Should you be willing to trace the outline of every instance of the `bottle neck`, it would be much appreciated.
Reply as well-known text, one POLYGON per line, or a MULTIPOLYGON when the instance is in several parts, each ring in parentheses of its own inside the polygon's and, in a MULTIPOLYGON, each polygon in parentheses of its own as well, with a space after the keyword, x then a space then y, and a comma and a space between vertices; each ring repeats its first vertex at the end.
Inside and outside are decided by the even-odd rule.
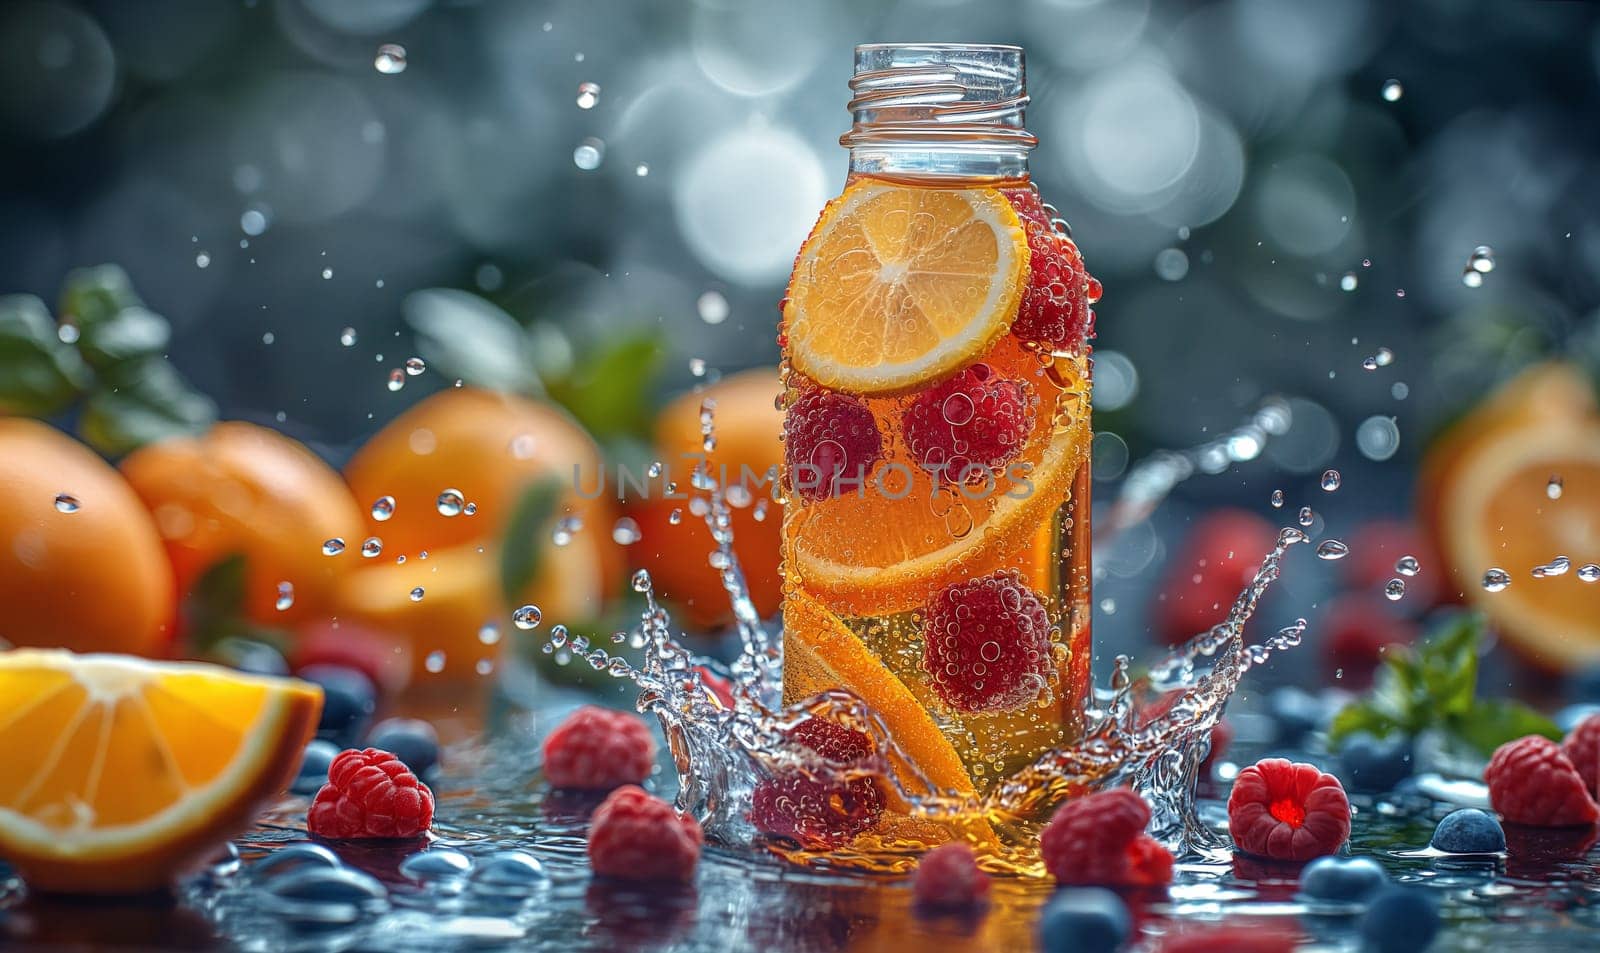
POLYGON ((851 131, 839 139, 850 151, 850 174, 933 179, 1019 179, 1027 176, 1027 156, 1038 140, 1023 125, 1026 102, 1022 49, 1010 46, 940 44, 873 44, 857 47, 850 106, 854 119, 851 131))

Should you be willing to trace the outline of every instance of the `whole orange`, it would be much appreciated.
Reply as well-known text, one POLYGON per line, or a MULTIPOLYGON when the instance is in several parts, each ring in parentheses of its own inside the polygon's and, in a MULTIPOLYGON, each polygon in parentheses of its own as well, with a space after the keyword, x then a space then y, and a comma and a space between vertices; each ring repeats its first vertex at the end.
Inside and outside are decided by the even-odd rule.
POLYGON ((758 613, 765 617, 777 612, 781 598, 780 561, 782 511, 772 498, 783 446, 780 436, 784 417, 776 404, 782 390, 776 367, 761 367, 733 374, 697 393, 687 393, 666 406, 656 420, 654 438, 656 458, 665 466, 663 478, 650 481, 643 499, 629 486, 628 511, 639 524, 642 538, 629 549, 635 565, 650 572, 657 592, 672 603, 684 620, 697 627, 710 628, 731 621, 733 612, 718 571, 707 560, 716 545, 702 518, 690 512, 688 500, 668 498, 663 491, 666 479, 678 484, 677 494, 692 494, 689 476, 701 457, 708 459, 712 475, 729 486, 743 485, 748 494, 735 492, 730 497, 736 551, 758 613), (715 402, 712 410, 715 446, 708 455, 703 448, 701 409, 707 400, 715 402))
POLYGON ((163 653, 175 622, 175 594, 172 571, 149 514, 122 476, 90 449, 45 424, 23 418, 0 418, 0 639, 17 646, 62 647, 84 652, 114 652, 150 655, 163 653))
POLYGON ((364 511, 383 497, 393 498, 393 512, 385 520, 365 512, 366 533, 382 539, 384 566, 366 567, 345 589, 346 612, 362 620, 413 636, 413 654, 421 666, 431 650, 444 649, 448 673, 471 674, 475 669, 457 649, 468 644, 486 622, 510 623, 499 575, 503 536, 525 490, 542 479, 558 479, 560 490, 553 519, 567 521, 560 545, 555 541, 557 524, 537 528, 538 570, 513 598, 520 604, 538 597, 545 617, 570 623, 598 618, 608 589, 619 588, 624 560, 612 537, 617 512, 608 480, 605 492, 596 492, 604 463, 599 448, 585 430, 560 408, 528 399, 474 388, 456 388, 429 397, 388 424, 354 455, 344 473, 364 511), (449 626, 439 615, 448 600, 409 602, 409 591, 441 573, 449 578, 439 589, 450 592, 449 626), (399 555, 408 557, 405 565, 393 565, 399 555))
POLYGON ((168 439, 142 448, 124 459, 120 468, 152 514, 172 562, 180 592, 188 592, 198 579, 220 560, 239 553, 247 559, 243 610, 248 617, 266 625, 289 624, 329 615, 339 577, 359 559, 361 514, 338 474, 299 442, 269 429, 245 422, 224 422, 198 437, 168 439), (348 550, 334 557, 323 554, 324 541, 343 538, 348 550), (292 595, 292 603, 279 610, 285 594, 292 595))

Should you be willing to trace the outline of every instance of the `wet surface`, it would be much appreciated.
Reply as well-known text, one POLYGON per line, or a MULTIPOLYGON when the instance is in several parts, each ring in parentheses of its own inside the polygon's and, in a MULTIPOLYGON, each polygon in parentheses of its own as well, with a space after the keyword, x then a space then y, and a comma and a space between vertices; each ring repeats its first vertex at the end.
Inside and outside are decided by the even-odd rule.
MULTIPOLYGON (((170 897, 126 901, 32 898, 12 879, 0 887, 0 945, 7 949, 338 950, 465 950, 504 949, 726 951, 905 950, 990 951, 1032 949, 1034 921, 1053 887, 1046 881, 1000 880, 984 916, 927 918, 914 911, 904 878, 802 871, 766 854, 708 848, 693 887, 633 887, 591 879, 584 858, 584 827, 599 798, 550 794, 539 779, 534 727, 524 723, 493 744, 454 747, 436 786, 441 802, 435 840, 428 844, 329 844, 338 865, 309 845, 303 826, 307 798, 287 797, 211 871, 187 882, 170 897)), ((1424 850, 1436 821, 1455 806, 1426 797, 1414 780, 1383 802, 1357 796, 1352 853, 1377 857, 1396 880, 1415 882, 1440 892, 1445 928, 1435 950, 1591 950, 1600 925, 1600 858, 1592 834, 1508 829, 1508 857, 1439 857, 1424 850)), ((1296 899, 1298 868, 1236 858, 1231 866, 1183 864, 1168 896, 1127 896, 1147 946, 1184 923, 1251 919, 1293 926, 1313 949, 1356 949, 1357 906, 1308 906, 1296 899)), ((1201 815, 1215 827, 1224 823, 1221 801, 1202 800, 1201 815)))

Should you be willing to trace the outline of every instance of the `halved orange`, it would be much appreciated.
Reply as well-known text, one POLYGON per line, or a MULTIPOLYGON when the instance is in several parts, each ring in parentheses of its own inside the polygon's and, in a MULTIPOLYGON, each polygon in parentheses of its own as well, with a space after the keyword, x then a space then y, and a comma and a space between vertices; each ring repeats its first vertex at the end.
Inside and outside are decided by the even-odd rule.
MULTIPOLYGON (((917 464, 901 441, 891 445, 885 463, 900 464, 883 483, 814 503, 792 502, 786 509, 786 566, 793 583, 820 599, 828 607, 847 616, 883 615, 916 609, 946 584, 1008 568, 1028 574, 1035 568, 1035 537, 1067 497, 1077 469, 1086 461, 1091 437, 1087 357, 1057 357, 1047 373, 1037 356, 1008 338, 983 357, 1002 376, 1029 381, 1040 398, 1035 429, 1012 464, 1031 486, 1002 476, 993 487, 934 487, 934 475, 917 464)), ((901 411, 889 401, 873 401, 891 405, 877 409, 881 428, 891 433, 901 411)))
POLYGON ((862 178, 829 204, 798 255, 785 303, 784 324, 789 358, 796 369, 821 385, 855 393, 875 395, 901 393, 956 372, 982 354, 1007 331, 1021 296, 1030 256, 1024 229, 1011 205, 999 191, 986 188, 910 188, 862 178))
POLYGON ((321 706, 321 690, 301 681, 245 675, 212 665, 154 662, 113 655, 78 655, 60 650, 16 650, 0 654, 0 748, 6 763, 0 774, 0 858, 16 867, 33 890, 74 893, 136 893, 165 887, 178 875, 205 861, 224 840, 247 829, 264 801, 284 789, 296 770, 302 750, 315 731, 321 706))
POLYGON ((1571 667, 1600 660, 1600 581, 1584 581, 1580 566, 1600 561, 1600 416, 1586 421, 1562 418, 1553 413, 1549 417, 1501 427, 1464 450, 1442 485, 1438 506, 1440 537, 1454 584, 1473 606, 1483 609, 1506 640, 1534 662, 1548 668, 1571 667), (1484 590, 1481 579, 1490 567, 1509 573, 1511 584, 1498 593, 1484 590), (1569 557, 1569 569, 1558 575, 1533 576, 1534 567, 1549 564, 1557 555, 1569 557), (1560 479, 1560 496, 1552 500, 1549 489, 1553 479, 1560 479))

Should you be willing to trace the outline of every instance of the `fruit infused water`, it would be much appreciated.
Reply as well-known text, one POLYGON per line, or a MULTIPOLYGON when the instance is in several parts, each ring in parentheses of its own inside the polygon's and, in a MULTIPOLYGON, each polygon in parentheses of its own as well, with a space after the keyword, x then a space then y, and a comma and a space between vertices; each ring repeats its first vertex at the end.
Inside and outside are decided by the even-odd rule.
POLYGON ((1090 658, 1089 460, 1092 305, 1099 293, 1065 224, 1041 198, 1028 176, 1027 157, 1037 140, 1024 129, 1023 52, 1011 46, 874 44, 856 49, 849 175, 844 193, 827 205, 798 255, 783 305, 781 337, 784 383, 784 702, 793 703, 837 687, 857 694, 879 714, 903 753, 932 785, 947 792, 980 794, 1045 751, 1071 743, 1081 733, 1090 658))

